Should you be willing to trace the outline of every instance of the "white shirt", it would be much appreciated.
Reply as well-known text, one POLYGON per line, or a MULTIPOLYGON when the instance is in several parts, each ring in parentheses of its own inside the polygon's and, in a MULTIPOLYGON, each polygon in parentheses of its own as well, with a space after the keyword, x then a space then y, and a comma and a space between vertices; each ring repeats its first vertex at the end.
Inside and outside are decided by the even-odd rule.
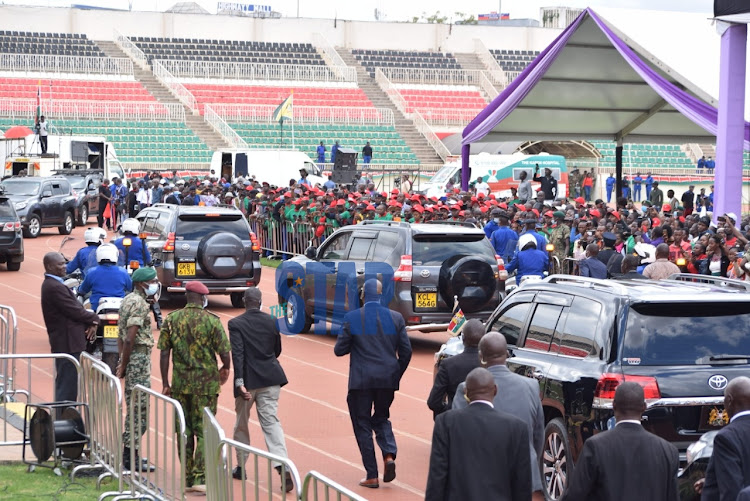
POLYGON ((737 418, 745 416, 750 415, 750 410, 746 411, 743 411, 736 414, 730 419, 730 423, 737 419, 737 418))
POLYGON ((485 182, 475 183, 475 187, 477 194, 477 195, 481 193, 486 196, 489 194, 490 190, 490 186, 485 182))
POLYGON ((150 204, 151 196, 150 190, 147 190, 143 188, 141 188, 138 192, 136 198, 139 204, 150 204))
POLYGON ((488 401, 484 400, 474 400, 469 403, 470 405, 473 404, 479 403, 490 406, 490 407, 494 409, 494 405, 493 402, 488 401))
POLYGON ((625 423, 637 424, 642 426, 642 423, 638 420, 621 420, 616 422, 616 425, 619 425, 625 423))
POLYGON ((45 120, 44 122, 40 121, 39 124, 39 135, 44 136, 48 136, 47 123, 45 120))

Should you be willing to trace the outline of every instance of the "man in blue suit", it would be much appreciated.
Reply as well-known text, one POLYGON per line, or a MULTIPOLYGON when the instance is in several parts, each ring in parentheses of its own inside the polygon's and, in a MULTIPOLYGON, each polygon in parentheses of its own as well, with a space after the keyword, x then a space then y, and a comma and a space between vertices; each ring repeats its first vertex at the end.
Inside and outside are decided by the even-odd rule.
POLYGON ((373 430, 383 455, 384 469, 383 482, 389 482, 395 479, 395 461, 397 450, 395 439, 389 419, 389 410, 400 381, 411 359, 412 349, 405 328, 405 322, 401 314, 390 310, 381 304, 382 284, 377 279, 368 279, 363 286, 363 306, 345 315, 342 330, 337 339, 334 349, 336 356, 351 355, 347 401, 356 439, 367 475, 358 485, 374 489, 379 487, 378 468, 372 436, 373 430))

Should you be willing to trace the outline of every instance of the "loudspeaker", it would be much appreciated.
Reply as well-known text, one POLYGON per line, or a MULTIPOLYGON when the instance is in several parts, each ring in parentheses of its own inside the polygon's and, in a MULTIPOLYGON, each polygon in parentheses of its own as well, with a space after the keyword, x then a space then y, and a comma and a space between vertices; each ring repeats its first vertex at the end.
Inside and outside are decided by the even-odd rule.
POLYGON ((344 148, 339 148, 336 154, 334 165, 334 173, 338 170, 352 170, 356 171, 357 164, 358 152, 352 149, 344 148))
POLYGON ((351 185, 355 184, 358 179, 356 170, 340 169, 334 169, 332 173, 332 181, 338 185, 351 185))

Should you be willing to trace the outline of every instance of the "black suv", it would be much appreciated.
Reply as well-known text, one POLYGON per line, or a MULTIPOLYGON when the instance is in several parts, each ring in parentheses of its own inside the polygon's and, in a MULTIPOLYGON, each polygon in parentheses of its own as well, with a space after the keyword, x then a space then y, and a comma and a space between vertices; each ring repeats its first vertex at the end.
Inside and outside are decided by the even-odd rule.
MULTIPOLYGON (((750 357, 750 285, 731 280, 692 275, 677 275, 668 280, 600 280, 555 274, 543 281, 527 283, 509 294, 486 323, 486 331, 498 331, 506 337, 512 353, 507 365, 513 371, 539 380, 546 425, 544 452, 540 465, 548 499, 559 499, 567 480, 569 462, 577 460, 585 439, 614 425, 612 404, 616 387, 623 381, 635 381, 643 386, 648 407, 642 419, 646 429, 671 442, 680 450, 682 460, 687 446, 707 431, 717 429, 727 422, 723 409, 723 392, 729 380, 747 374, 750 357)), ((437 356, 437 360, 461 350, 455 337, 437 356)))
POLYGON ((230 207, 181 206, 159 203, 140 211, 136 217, 141 224, 140 231, 145 237, 147 247, 154 261, 160 264, 157 268, 158 277, 166 293, 184 293, 187 283, 193 280, 200 280, 209 290, 211 294, 230 294, 233 307, 244 307, 243 295, 245 290, 260 283, 261 273, 258 242, 247 221, 238 209, 230 207))
MULTIPOLYGON (((339 229, 326 239, 319 249, 309 248, 305 256, 297 256, 291 260, 306 268, 311 260, 323 264, 329 268, 327 282, 326 319, 316 318, 315 283, 314 276, 308 272, 301 286, 289 283, 292 293, 288 298, 286 311, 288 327, 297 332, 308 332, 314 321, 323 320, 338 326, 343 320, 341 307, 334 307, 337 281, 342 262, 350 262, 357 275, 359 289, 363 284, 367 262, 384 263, 392 269, 394 289, 389 308, 402 313, 408 329, 426 331, 445 330, 453 315, 455 297, 467 318, 487 319, 503 298, 507 276, 502 259, 497 256, 482 230, 475 227, 456 224, 410 224, 405 222, 365 221, 361 224, 346 226, 339 229), (299 317, 304 312, 304 321, 299 317)), ((347 301, 346 310, 351 309, 347 301)))
POLYGON ((70 234, 75 226, 76 214, 76 199, 67 180, 59 177, 11 177, 1 181, 5 194, 14 203, 14 207, 19 216, 23 226, 24 236, 32 238, 38 237, 43 227, 58 227, 59 233, 65 235, 70 234))
POLYGON ((24 258, 24 251, 22 230, 22 226, 19 218, 14 208, 14 204, 8 197, 4 195, 2 187, 0 185, 0 263, 6 263, 8 271, 19 271, 24 258))
POLYGON ((64 170, 54 171, 55 176, 64 177, 70 183, 73 193, 76 198, 76 205, 78 217, 77 223, 82 226, 86 225, 90 214, 97 215, 99 208, 99 188, 102 182, 104 174, 103 170, 67 169, 64 170))

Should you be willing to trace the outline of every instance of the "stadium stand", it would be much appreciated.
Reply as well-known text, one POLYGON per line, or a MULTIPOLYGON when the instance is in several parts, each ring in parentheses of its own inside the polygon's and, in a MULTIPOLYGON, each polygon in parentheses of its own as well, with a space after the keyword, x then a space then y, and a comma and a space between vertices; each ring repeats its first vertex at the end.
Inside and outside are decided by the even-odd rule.
POLYGON ((540 53, 536 51, 524 50, 518 50, 494 49, 490 51, 499 64, 505 71, 514 72, 520 72, 524 70, 528 64, 540 53))
POLYGON ((293 92, 295 106, 365 107, 374 106, 360 88, 348 87, 297 87, 275 86, 254 86, 231 84, 222 85, 214 84, 184 83, 184 85, 195 97, 199 103, 221 103, 259 105, 278 105, 293 92))
MULTIPOLYGON (((119 159, 126 163, 206 163, 210 161, 211 152, 184 123, 155 121, 114 121, 92 120, 69 120, 53 118, 50 123, 51 130, 60 134, 91 135, 103 135, 113 143, 119 159)), ((0 129, 7 129, 16 125, 24 125, 33 128, 33 119, 0 117, 0 129)))
POLYGON ((45 33, 18 31, 0 31, 0 53, 13 54, 46 55, 76 56, 83 57, 105 57, 105 55, 97 45, 84 34, 45 33))
POLYGON ((0 77, 0 98, 36 97, 38 86, 41 86, 45 99, 68 100, 126 101, 157 101, 138 81, 90 80, 65 80, 45 78, 41 79, 4 77, 0 77))
MULTIPOLYGON (((336 140, 340 141, 340 146, 344 148, 351 148, 359 152, 368 140, 373 148, 373 162, 388 164, 417 164, 418 160, 396 131, 393 126, 377 125, 347 125, 335 124, 315 124, 295 125, 294 132, 294 145, 313 159, 317 158, 316 148, 322 140, 328 150, 325 158, 330 158, 330 149, 336 140)), ((275 147, 280 145, 280 133, 278 124, 270 123, 229 123, 251 147, 275 147)), ((292 141, 291 132, 287 126, 284 131, 284 146, 288 147, 292 141)), ((360 164, 362 159, 360 154, 360 164)))
POLYGON ((450 53, 406 51, 378 50, 371 50, 353 49, 352 53, 358 62, 365 67, 372 78, 375 74, 375 68, 407 68, 430 69, 462 69, 454 56, 450 53))
POLYGON ((324 66, 325 62, 310 43, 270 43, 249 41, 170 38, 136 37, 130 37, 136 45, 147 56, 150 63, 153 59, 162 60, 186 60, 216 62, 255 63, 284 64, 288 65, 297 64, 324 66))
MULTIPOLYGON (((692 161, 681 149, 681 145, 645 144, 635 144, 625 143, 623 150, 623 167, 646 170, 653 169, 675 168, 688 169, 695 167, 692 161)), ((603 155, 599 162, 599 167, 615 168, 615 146, 613 142, 603 141, 589 141, 603 155)))
POLYGON ((402 88, 398 90, 408 104, 407 112, 418 111, 423 114, 428 111, 433 112, 442 109, 451 109, 470 110, 478 112, 486 106, 487 102, 481 94, 479 90, 455 90, 443 88, 429 89, 423 88, 419 89, 407 88, 402 88))

